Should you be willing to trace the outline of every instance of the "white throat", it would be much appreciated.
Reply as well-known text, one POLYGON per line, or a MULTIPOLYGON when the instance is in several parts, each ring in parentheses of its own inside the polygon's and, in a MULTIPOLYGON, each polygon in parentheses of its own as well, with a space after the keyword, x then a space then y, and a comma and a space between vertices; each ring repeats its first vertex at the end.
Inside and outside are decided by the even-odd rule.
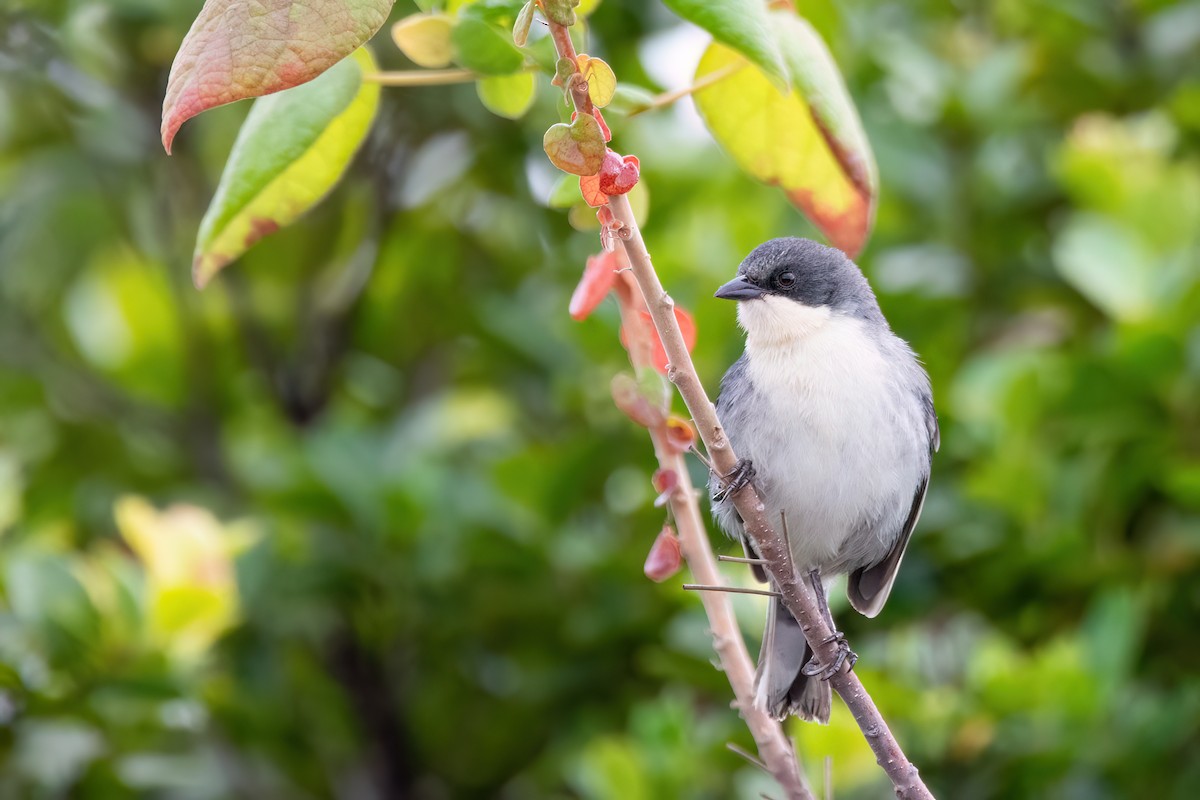
POLYGON ((753 350, 758 348, 793 344, 807 338, 828 324, 832 317, 832 309, 828 306, 807 306, 786 298, 767 295, 756 299, 738 302, 737 315, 739 324, 747 333, 747 348, 753 350))

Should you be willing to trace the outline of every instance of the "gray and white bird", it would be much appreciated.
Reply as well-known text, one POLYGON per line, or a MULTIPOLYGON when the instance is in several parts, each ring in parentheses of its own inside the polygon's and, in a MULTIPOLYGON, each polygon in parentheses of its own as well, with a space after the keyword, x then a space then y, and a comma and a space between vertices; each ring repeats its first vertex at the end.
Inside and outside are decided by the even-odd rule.
MULTIPOLYGON (((869 618, 878 615, 889 595, 908 542, 921 511, 939 434, 929 378, 909 346, 892 332, 862 271, 840 251, 803 238, 772 239, 751 252, 739 267, 737 277, 717 290, 715 297, 738 301, 737 318, 746 335, 745 352, 723 377, 717 407, 719 419, 764 504, 769 520, 785 522, 787 542, 798 575, 810 574, 823 603, 825 599, 820 577, 849 573, 847 593, 851 606, 869 618)), ((756 704, 779 720, 790 714, 825 723, 829 720, 832 690, 810 662, 812 653, 797 622, 778 599, 770 605, 756 677, 756 704)), ((741 519, 727 496, 731 476, 711 476, 714 514, 725 532, 745 542, 741 519)))

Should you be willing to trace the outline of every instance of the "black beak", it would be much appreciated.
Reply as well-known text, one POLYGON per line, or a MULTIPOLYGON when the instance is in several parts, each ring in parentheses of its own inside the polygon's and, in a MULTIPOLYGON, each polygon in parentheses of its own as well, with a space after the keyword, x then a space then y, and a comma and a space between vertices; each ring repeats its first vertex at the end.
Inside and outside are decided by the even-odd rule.
POLYGON ((748 281, 742 275, 720 287, 714 295, 717 298, 735 300, 746 300, 755 299, 763 296, 763 290, 748 281))

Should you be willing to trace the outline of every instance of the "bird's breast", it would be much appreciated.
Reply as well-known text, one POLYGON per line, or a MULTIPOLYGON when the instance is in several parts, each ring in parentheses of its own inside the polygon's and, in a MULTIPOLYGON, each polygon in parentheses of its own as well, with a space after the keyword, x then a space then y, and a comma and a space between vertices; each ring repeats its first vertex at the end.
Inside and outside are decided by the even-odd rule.
POLYGON ((797 562, 837 572, 882 558, 892 543, 888 536, 900 527, 889 520, 904 513, 921 478, 918 410, 912 393, 899 383, 879 337, 871 335, 857 318, 833 315, 799 335, 790 337, 748 337, 746 375, 754 390, 746 395, 748 407, 726 412, 742 420, 730 434, 736 453, 754 462, 764 503, 773 515, 786 514, 793 555, 797 562))

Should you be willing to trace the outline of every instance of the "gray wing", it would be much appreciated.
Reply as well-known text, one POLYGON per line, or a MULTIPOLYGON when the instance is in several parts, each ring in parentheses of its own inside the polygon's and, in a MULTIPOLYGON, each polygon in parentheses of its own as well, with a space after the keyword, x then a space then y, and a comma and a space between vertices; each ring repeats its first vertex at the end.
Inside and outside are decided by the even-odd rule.
MULTIPOLYGON (((746 375, 747 358, 744 354, 731 366, 722 379, 716 407, 719 420, 736 452, 743 424, 749 417, 755 390, 746 375)), ((727 535, 741 541, 747 557, 758 557, 744 534, 743 521, 730 501, 716 501, 715 496, 722 486, 717 474, 710 473, 709 482, 710 497, 714 518, 727 535)), ((767 582, 767 576, 762 567, 753 564, 752 569, 757 580, 767 582)))
MULTIPOLYGON (((929 479, 928 469, 915 491, 910 510, 895 544, 881 561, 868 567, 856 569, 850 573, 847 586, 847 596, 853 608, 868 617, 875 617, 880 612, 890 593, 908 543, 922 511, 929 479)), ((924 391, 921 398, 925 423, 929 439, 929 461, 940 446, 940 431, 930 392, 924 391)))

